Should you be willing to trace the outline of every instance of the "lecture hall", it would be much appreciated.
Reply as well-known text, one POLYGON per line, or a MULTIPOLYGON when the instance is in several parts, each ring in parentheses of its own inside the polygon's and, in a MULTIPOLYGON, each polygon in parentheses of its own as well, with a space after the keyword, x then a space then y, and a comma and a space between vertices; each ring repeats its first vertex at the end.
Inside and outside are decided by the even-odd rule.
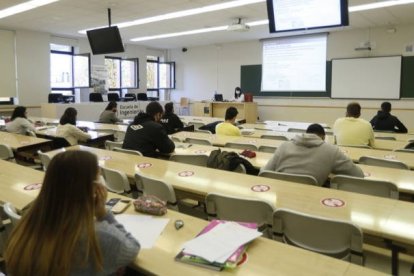
POLYGON ((0 9, 0 275, 385 275, 414 275, 414 58, 414 0, 140 0, 1 0, 0 9))

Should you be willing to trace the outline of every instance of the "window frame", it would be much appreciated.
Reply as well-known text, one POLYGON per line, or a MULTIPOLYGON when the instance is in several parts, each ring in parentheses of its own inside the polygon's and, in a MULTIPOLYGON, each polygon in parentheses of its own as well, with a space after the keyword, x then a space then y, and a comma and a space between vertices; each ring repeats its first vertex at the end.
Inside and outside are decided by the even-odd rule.
POLYGON ((104 59, 108 59, 119 60, 120 64, 119 66, 120 70, 119 75, 119 87, 117 88, 112 88, 108 87, 108 90, 112 92, 117 92, 121 98, 122 96, 123 98, 123 92, 124 90, 133 89, 138 89, 139 87, 139 58, 124 58, 112 56, 105 56, 104 59), (131 87, 123 87, 122 84, 122 62, 123 60, 128 61, 133 61, 135 66, 134 65, 135 75, 135 86, 131 87))

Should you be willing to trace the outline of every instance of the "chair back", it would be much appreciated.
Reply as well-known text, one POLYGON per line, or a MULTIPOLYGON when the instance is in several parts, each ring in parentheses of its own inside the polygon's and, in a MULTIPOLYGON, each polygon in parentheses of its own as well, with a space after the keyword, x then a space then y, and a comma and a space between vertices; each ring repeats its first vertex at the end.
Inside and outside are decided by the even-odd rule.
POLYGON ((223 220, 228 220, 242 222, 249 222, 256 223, 260 226, 272 226, 272 216, 274 209, 272 205, 265 201, 257 199, 232 196, 216 193, 209 193, 206 197, 206 210, 210 219, 215 218, 223 220))
POLYGON ((124 140, 126 132, 124 131, 115 131, 114 136, 114 137, 116 141, 121 142, 124 140))
POLYGON ((126 98, 128 98, 128 100, 132 101, 136 101, 136 97, 135 93, 127 93, 123 96, 126 98))
POLYGON ((210 156, 199 154, 200 155, 182 154, 175 154, 170 156, 170 161, 173 161, 188 164, 206 167, 207 165, 207 161, 209 157, 210 156))
POLYGON ((187 143, 203 145, 208 145, 212 146, 213 145, 210 141, 206 139, 193 138, 187 137, 189 138, 186 138, 184 142, 187 143))
POLYGON ((374 180, 354 177, 341 175, 338 175, 333 177, 330 181, 330 188, 341 190, 369 195, 382 197, 395 199, 399 199, 399 194, 398 187, 393 183, 388 181, 374 180))
POLYGON ((262 146, 259 146, 258 150, 259 152, 274 153, 276 151, 277 147, 268 146, 264 145, 260 145, 262 146))
POLYGON ((105 149, 109 150, 113 150, 115 147, 122 148, 123 142, 118 142, 107 140, 105 142, 105 149))
POLYGON ((187 124, 190 126, 193 125, 195 130, 196 130, 205 125, 204 123, 200 122, 191 121, 187 124))
POLYGON ((259 176, 275 179, 285 181, 293 182, 303 184, 314 185, 318 185, 318 183, 316 179, 312 176, 308 175, 294 174, 290 173, 278 172, 264 170, 259 173, 259 176))
POLYGON ((4 203, 3 208, 4 211, 9 218, 13 227, 15 227, 21 218, 21 217, 17 212, 16 208, 9 202, 5 202, 7 203, 4 203))
POLYGON ((109 93, 107 94, 108 100, 109 101, 120 101, 120 98, 118 93, 109 93))
POLYGON ((135 179, 139 178, 142 184, 142 188, 144 195, 153 195, 164 201, 166 201, 170 209, 178 210, 176 196, 174 190, 171 185, 162 181, 151 178, 137 174, 135 179))
POLYGON ((122 194, 122 193, 131 191, 130 183, 129 182, 127 177, 125 173, 120 171, 107 168, 101 166, 101 170, 104 177, 105 178, 106 186, 111 192, 122 194))
POLYGON ((288 132, 304 133, 306 133, 306 130, 304 129, 292 128, 288 128, 288 132))
POLYGON ((261 135, 261 137, 259 138, 266 139, 270 139, 275 140, 286 141, 290 140, 285 136, 281 135, 261 135))
POLYGON ((358 163, 367 165, 384 167, 393 168, 399 169, 410 170, 409 166, 401 161, 393 160, 378 158, 365 156, 361 156, 359 159, 358 163))
POLYGON ((148 97, 146 93, 137 93, 137 100, 140 101, 148 101, 148 97))
POLYGON ((244 165, 240 163, 233 171, 233 172, 245 174, 247 173, 246 169, 244 165))
POLYGON ((92 102, 103 102, 103 98, 101 93, 90 93, 89 96, 89 101, 92 102))
POLYGON ((48 155, 44 153, 40 150, 38 150, 37 153, 42 164, 43 170, 46 171, 48 166, 50 163, 51 159, 48 155))
POLYGON ((14 154, 10 146, 9 146, 5 144, 0 144, 0 159, 5 160, 14 160, 14 154))
POLYGON ((119 152, 120 152, 133 155, 142 156, 144 155, 139 151, 126 149, 124 149, 119 147, 115 147, 111 149, 114 151, 119 152))
POLYGON ((228 142, 223 146, 226 147, 235 149, 239 149, 246 150, 244 149, 250 150, 257 151, 258 149, 256 145, 245 143, 240 143, 228 142))
POLYGON ((363 258, 363 233, 359 227, 348 222, 318 217, 286 209, 279 209, 274 212, 273 219, 273 231, 274 235, 286 243, 322 254, 360 264, 362 264, 363 258))

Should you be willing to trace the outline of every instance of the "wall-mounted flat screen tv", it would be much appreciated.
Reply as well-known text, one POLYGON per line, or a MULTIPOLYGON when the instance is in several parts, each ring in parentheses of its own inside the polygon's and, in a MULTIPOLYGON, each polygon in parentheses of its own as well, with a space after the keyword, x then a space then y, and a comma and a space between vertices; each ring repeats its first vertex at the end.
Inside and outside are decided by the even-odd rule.
POLYGON ((345 26, 349 25, 348 12, 348 0, 282 0, 267 0, 267 4, 269 23, 269 28, 271 33, 306 30, 311 30, 345 26))
POLYGON ((87 31, 87 35, 93 55, 104 54, 124 52, 124 49, 122 41, 119 30, 117 26, 113 26, 111 27, 101 28, 87 31))

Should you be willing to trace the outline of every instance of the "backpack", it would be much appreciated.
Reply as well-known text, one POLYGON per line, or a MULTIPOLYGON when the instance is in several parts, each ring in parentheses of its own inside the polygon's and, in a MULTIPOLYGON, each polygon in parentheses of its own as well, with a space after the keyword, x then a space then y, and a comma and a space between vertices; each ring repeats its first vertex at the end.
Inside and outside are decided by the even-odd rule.
POLYGON ((241 157, 235 152, 220 151, 222 149, 218 149, 212 151, 207 161, 207 167, 230 171, 234 171, 239 165, 239 164, 243 164, 246 170, 246 174, 258 175, 259 170, 255 168, 249 161, 241 157))

